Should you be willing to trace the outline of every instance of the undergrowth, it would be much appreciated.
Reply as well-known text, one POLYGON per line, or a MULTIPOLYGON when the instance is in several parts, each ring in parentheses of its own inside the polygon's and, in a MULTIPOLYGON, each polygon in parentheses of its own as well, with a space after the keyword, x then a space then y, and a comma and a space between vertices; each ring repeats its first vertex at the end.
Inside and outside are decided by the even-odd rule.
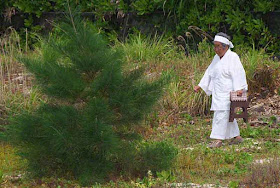
MULTIPOLYGON (((266 179, 268 184, 279 181, 273 177, 264 176, 268 172, 278 173, 273 166, 278 165, 277 161, 271 165, 266 164, 254 166, 254 160, 270 158, 278 154, 279 142, 275 141, 279 138, 279 130, 265 127, 253 127, 243 124, 241 128, 241 134, 246 140, 241 146, 229 146, 225 144, 224 148, 210 151, 206 146, 211 129, 210 110, 210 98, 202 93, 193 93, 193 86, 197 84, 213 57, 212 47, 206 40, 199 44, 199 52, 186 56, 184 52, 180 50, 172 40, 161 37, 145 37, 141 35, 130 36, 125 43, 117 43, 114 48, 124 48, 125 72, 143 65, 145 77, 152 80, 160 77, 162 71, 172 71, 174 75, 168 88, 164 89, 165 95, 158 103, 156 109, 147 116, 142 126, 135 130, 146 139, 144 143, 137 146, 139 151, 138 155, 131 153, 132 157, 138 156, 138 166, 151 166, 150 171, 143 171, 139 168, 132 171, 135 167, 129 157, 119 163, 119 168, 125 171, 122 176, 110 175, 111 181, 104 184, 95 184, 96 187, 133 187, 170 186, 174 183, 181 182, 186 184, 193 182, 202 184, 207 183, 214 183, 218 185, 229 185, 236 187, 242 185, 260 186, 254 184, 252 180, 262 181, 266 179), (153 143, 154 141, 175 144, 178 148, 178 157, 172 170, 165 169, 165 164, 157 164, 149 154, 151 150, 162 147, 153 157, 163 157, 164 151, 173 150, 168 144, 161 146, 153 143), (261 168, 263 173, 257 173, 261 168), (145 143, 152 143, 146 146, 145 143), (161 165, 161 169, 156 169, 161 165)), ((33 78, 15 58, 17 53, 22 53, 21 49, 17 46, 17 42, 11 44, 10 40, 15 41, 16 37, 11 35, 1 39, 2 46, 1 63, 1 114, 1 126, 4 130, 9 128, 8 114, 17 114, 23 109, 30 112, 37 108, 42 101, 46 101, 38 88, 34 87, 31 81, 33 78)), ((276 79, 279 79, 279 62, 270 59, 264 50, 244 50, 240 48, 234 50, 239 54, 247 75, 250 95, 267 90, 273 94, 277 88, 276 79)), ((1 162, 0 177, 12 173, 16 174, 25 169, 25 163, 21 163, 19 158, 14 155, 16 149, 5 143, 1 152, 1 162)), ((134 148, 128 144, 124 149, 130 150, 134 148)), ((43 181, 59 181, 54 174, 56 180, 48 179, 43 181)), ((0 134, 5 135, 5 131, 0 134)), ((38 181, 36 185, 41 185, 38 181)))

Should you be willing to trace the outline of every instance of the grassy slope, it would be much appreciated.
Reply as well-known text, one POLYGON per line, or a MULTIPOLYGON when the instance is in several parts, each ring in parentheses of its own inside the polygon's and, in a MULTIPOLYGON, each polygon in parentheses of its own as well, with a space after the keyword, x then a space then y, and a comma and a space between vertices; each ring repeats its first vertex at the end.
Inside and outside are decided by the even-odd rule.
MULTIPOLYGON (((175 144, 181 149, 178 158, 171 171, 158 173, 157 175, 148 173, 146 178, 138 179, 123 177, 118 177, 113 181, 109 183, 101 185, 96 185, 96 187, 161 187, 167 183, 187 183, 192 182, 201 184, 210 183, 218 185, 229 185, 233 187, 237 186, 239 182, 245 182, 246 177, 250 179, 249 170, 254 161, 261 159, 272 159, 279 156, 280 150, 279 151, 280 144, 276 141, 279 137, 280 130, 278 128, 258 127, 252 127, 248 124, 240 123, 241 131, 241 135, 245 138, 245 142, 238 146, 229 146, 226 141, 222 148, 210 150, 206 146, 208 142, 211 129, 211 115, 209 115, 209 110, 210 100, 203 93, 195 94, 192 91, 193 85, 197 84, 203 73, 213 57, 213 52, 210 46, 205 42, 199 45, 200 53, 191 55, 187 57, 182 53, 177 50, 172 42, 164 39, 144 39, 139 36, 134 36, 127 43, 115 45, 118 47, 123 47, 125 51, 128 69, 140 66, 146 66, 146 75, 148 79, 152 79, 158 75, 163 71, 173 71, 174 78, 169 88, 166 89, 166 94, 155 109, 155 112, 148 117, 143 130, 141 129, 143 136, 148 140, 167 140, 175 144)), ((54 186, 76 186, 75 182, 52 178, 41 180, 20 179, 12 178, 23 173, 26 169, 26 163, 18 158, 15 154, 15 148, 12 148, 8 143, 1 142, 0 153, 0 172, 4 174, 0 179, 1 185, 8 187, 12 185, 17 185, 21 187, 41 187, 44 183, 47 187, 54 186)), ((12 68, 1 69, 1 75, 9 75, 4 78, 9 82, 2 81, 8 87, 2 87, 2 93, 6 93, 1 99, 3 103, 11 107, 8 109, 4 109, 6 114, 17 112, 19 108, 13 108, 19 104, 23 107, 31 110, 40 100, 40 95, 37 90, 32 90, 31 95, 22 97, 22 85, 15 83, 9 73, 12 68), (19 92, 15 100, 12 94, 18 88, 19 92)), ((254 78, 257 72, 268 63, 272 70, 279 70, 279 65, 271 61, 260 51, 251 50, 246 52, 239 50, 240 56, 246 70, 249 84, 253 85, 259 81, 255 79, 265 80, 262 78, 254 78)), ((1 67, 18 67, 11 55, 7 53, 2 56, 2 59, 10 57, 9 61, 1 62, 1 67)), ((251 92, 257 92, 257 87, 251 88, 251 92)), ((265 169, 265 165, 259 168, 265 169)), ((176 184, 168 184, 169 187, 176 184)), ((32 87, 27 87, 25 89, 29 89, 32 87)), ((264 83, 269 84, 273 85, 273 83, 264 83)))

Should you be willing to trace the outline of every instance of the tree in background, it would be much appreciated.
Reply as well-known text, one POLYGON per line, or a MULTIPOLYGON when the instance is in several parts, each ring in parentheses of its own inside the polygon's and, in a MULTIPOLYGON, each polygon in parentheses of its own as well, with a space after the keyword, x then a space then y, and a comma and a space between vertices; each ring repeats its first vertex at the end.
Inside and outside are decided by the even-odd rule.
POLYGON ((146 114, 151 111, 152 107, 161 96, 163 88, 168 82, 170 75, 164 74, 157 79, 144 79, 142 68, 136 68, 132 70, 124 69, 121 50, 109 47, 108 44, 91 24, 81 21, 80 18, 70 17, 68 22, 62 23, 56 27, 57 32, 52 34, 47 41, 42 42, 41 47, 36 49, 34 54, 19 58, 36 79, 36 83, 47 97, 47 102, 43 102, 37 110, 31 113, 26 112, 14 118, 10 130, 10 138, 20 149, 21 154, 28 162, 31 172, 36 175, 42 176, 55 174, 60 175, 68 174, 77 178, 84 184, 89 184, 96 181, 102 181, 111 173, 118 173, 120 170, 130 168, 134 173, 149 170, 151 165, 154 170, 164 170, 169 168, 173 159, 176 155, 176 148, 166 143, 156 144, 152 143, 152 147, 146 146, 137 147, 137 141, 141 141, 140 136, 134 130, 135 126, 141 122, 146 114), (156 148, 154 161, 143 161, 147 153, 151 159, 153 155, 152 148, 156 148), (130 167, 134 162, 139 167, 130 167), (158 166, 153 164, 163 164, 158 166))
MULTIPOLYGON (((198 33, 196 31, 192 32, 192 28, 198 27, 211 35, 213 35, 220 31, 226 32, 233 37, 233 43, 258 48, 264 48, 271 52, 278 53, 280 44, 279 39, 279 15, 280 5, 279 0, 254 0, 250 1, 242 0, 236 1, 219 0, 215 1, 203 0, 140 0, 112 0, 108 1, 100 0, 77 0, 69 2, 81 7, 81 12, 88 12, 94 15, 95 24, 115 37, 117 34, 119 39, 125 39, 128 34, 138 30, 142 32, 151 33, 162 33, 177 37, 179 35, 184 36, 186 32, 198 33)), ((16 13, 26 13, 20 16, 24 17, 24 27, 33 32, 42 32, 44 25, 44 20, 49 17, 42 17, 43 13, 53 12, 63 12, 68 0, 35 1, 25 0, 2 0, 0 3, 0 12, 4 15, 14 15, 7 13, 14 9, 16 13), (45 18, 40 20, 39 18, 45 18)), ((34 36, 29 34, 28 39, 31 44, 34 43, 34 36)), ((26 30, 24 28, 21 32, 23 40, 25 37, 26 30)), ((187 42, 189 46, 192 42, 193 36, 187 42)), ((197 40, 201 41, 201 32, 197 40)), ((188 40, 189 35, 184 37, 188 40)), ((2 24, 3 20, 0 24, 0 30, 2 24)))

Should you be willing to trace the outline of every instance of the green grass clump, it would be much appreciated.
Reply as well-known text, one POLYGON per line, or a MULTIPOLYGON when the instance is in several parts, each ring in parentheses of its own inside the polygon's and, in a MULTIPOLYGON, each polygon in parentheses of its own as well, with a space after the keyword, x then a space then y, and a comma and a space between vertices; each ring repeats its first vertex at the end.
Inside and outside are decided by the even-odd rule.
POLYGON ((130 35, 126 41, 125 43, 119 43, 118 45, 122 47, 124 50, 125 55, 126 53, 126 58, 129 63, 137 63, 144 62, 146 63, 163 61, 166 59, 171 58, 171 56, 177 53, 176 48, 172 39, 167 39, 162 36, 147 37, 139 33, 138 35, 130 35))

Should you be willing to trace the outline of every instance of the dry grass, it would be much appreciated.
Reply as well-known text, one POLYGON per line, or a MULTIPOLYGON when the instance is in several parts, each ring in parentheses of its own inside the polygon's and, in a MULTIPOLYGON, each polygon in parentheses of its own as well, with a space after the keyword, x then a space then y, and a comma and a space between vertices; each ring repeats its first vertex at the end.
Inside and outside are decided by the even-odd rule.
MULTIPOLYGON (((159 103, 157 110, 159 112, 155 121, 161 124, 176 124, 182 114, 188 114, 194 116, 199 115, 201 116, 209 114, 210 104, 210 98, 202 92, 198 93, 193 93, 193 87, 197 85, 203 74, 213 58, 214 53, 211 45, 205 40, 198 45, 199 53, 194 53, 188 56, 186 56, 184 51, 176 46, 172 39, 166 39, 162 37, 145 37, 139 35, 132 36, 124 43, 118 43, 115 47, 124 49, 125 57, 129 69, 141 66, 145 66, 147 77, 152 78, 159 76, 163 72, 172 72, 173 76, 172 82, 166 90, 166 94, 159 103)), ((19 37, 15 31, 11 29, 6 32, 0 40, 1 49, 0 62, 0 93, 0 110, 3 125, 8 111, 17 110, 21 108, 32 108, 41 97, 38 91, 33 88, 31 84, 32 76, 27 73, 23 66, 17 63, 16 58, 22 51, 19 37)), ((273 61, 262 51, 253 50, 249 51, 245 51, 241 49, 237 49, 247 74, 250 93, 261 92, 266 88, 273 92, 276 88, 276 84, 275 80, 279 78, 279 63, 273 61)))
MULTIPOLYGON (((7 125, 7 116, 16 113, 24 109, 33 109, 40 100, 40 93, 33 87, 32 82, 32 76, 28 73, 23 65, 18 63, 17 58, 19 56, 23 53, 22 48, 20 45, 20 38, 16 31, 12 29, 8 29, 4 35, 0 39, 0 94, 0 125, 7 125)), ((26 50, 24 53, 28 53, 26 50)))
MULTIPOLYGON (((174 78, 166 92, 166 94, 160 103, 159 112, 159 124, 175 124, 179 121, 181 114, 188 114, 194 116, 198 115, 202 116, 210 114, 210 109, 211 101, 210 97, 206 96, 204 92, 196 93, 193 92, 193 87, 198 84, 206 69, 210 64, 214 54, 212 48, 207 41, 204 41, 198 45, 199 53, 195 53, 187 56, 181 51, 171 52, 175 55, 161 57, 156 60, 151 59, 147 67, 147 72, 158 73, 162 71, 168 71, 172 70, 174 74, 174 78)), ((252 95, 256 93, 269 92, 274 93, 278 85, 276 80, 279 80, 280 67, 279 62, 275 62, 266 55, 264 51, 251 50, 247 51, 241 49, 237 49, 238 52, 247 75, 247 80, 249 87, 249 94, 252 95)), ((137 63, 141 65, 141 61, 137 63)))
POLYGON ((261 93, 265 91, 263 90, 268 90, 268 92, 273 92, 277 88, 280 74, 280 69, 279 62, 277 62, 273 60, 266 54, 264 50, 256 50, 252 49, 252 50, 240 52, 241 60, 242 61, 247 75, 247 79, 249 87, 249 91, 253 94, 254 93, 261 93))
POLYGON ((253 163, 250 167, 250 172, 244 179, 241 183, 247 187, 254 188, 263 188, 267 187, 268 188, 279 187, 280 185, 280 162, 279 158, 275 158, 268 161, 264 161, 263 163, 258 163, 260 164, 253 163))

